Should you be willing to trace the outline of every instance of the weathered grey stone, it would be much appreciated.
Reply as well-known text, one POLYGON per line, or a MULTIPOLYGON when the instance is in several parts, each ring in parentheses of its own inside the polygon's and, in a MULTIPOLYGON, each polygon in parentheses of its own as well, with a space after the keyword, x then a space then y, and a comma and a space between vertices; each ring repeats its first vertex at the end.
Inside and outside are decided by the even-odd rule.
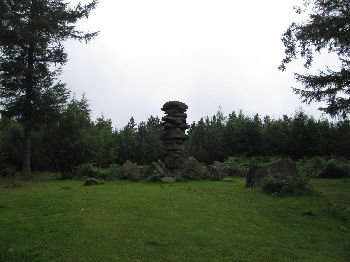
POLYGON ((156 161, 158 162, 152 162, 148 171, 147 176, 148 177, 153 175, 155 171, 157 173, 162 177, 164 177, 168 176, 168 171, 164 163, 160 160, 156 161))
POLYGON ((219 167, 222 173, 227 174, 225 175, 229 175, 231 170, 231 167, 228 165, 224 163, 218 161, 214 161, 213 164, 215 166, 219 167))
POLYGON ((185 130, 189 127, 186 122, 187 113, 185 113, 187 109, 187 105, 181 102, 177 101, 169 101, 164 104, 162 108, 166 115, 162 118, 163 124, 164 129, 161 134, 165 144, 166 155, 164 161, 167 168, 171 171, 182 168, 185 160, 184 153, 185 146, 184 144, 188 137, 185 133, 185 130))
POLYGON ((102 184, 98 179, 94 178, 87 178, 85 181, 84 186, 91 186, 93 185, 102 184))
POLYGON ((231 168, 227 165, 223 163, 216 161, 214 161, 213 164, 208 166, 210 174, 211 174, 211 178, 214 180, 222 180, 225 176, 229 175, 231 168))
POLYGON ((182 140, 187 140, 187 135, 185 134, 181 134, 171 133, 173 134, 168 134, 166 137, 167 140, 173 140, 177 141, 182 140))
POLYGON ((183 176, 192 179, 197 179, 205 177, 205 168, 201 166, 201 164, 193 157, 189 157, 187 158, 186 158, 183 164, 183 176))
POLYGON ((142 179, 142 173, 140 169, 140 167, 138 167, 136 163, 132 163, 131 161, 127 160, 122 166, 119 170, 119 178, 122 179, 126 179, 136 181, 141 181, 142 179))
POLYGON ((269 165, 263 167, 253 166, 249 169, 246 181, 246 187, 255 187, 260 186, 262 180, 266 177, 278 177, 282 176, 287 178, 288 179, 293 180, 298 179, 299 175, 297 171, 295 162, 293 161, 289 158, 285 158, 269 165))
POLYGON ((315 216, 316 214, 311 210, 306 210, 301 214, 308 216, 315 216))
POLYGON ((169 156, 165 158, 165 162, 167 166, 167 168, 173 171, 177 169, 182 169, 183 167, 184 162, 184 158, 181 156, 178 157, 174 156, 169 156))
POLYGON ((184 130, 180 129, 182 128, 174 127, 169 127, 167 128, 166 128, 161 132, 162 136, 166 136, 170 134, 184 134, 184 130))
POLYGON ((185 145, 183 144, 175 143, 171 143, 169 140, 167 144, 166 142, 166 146, 168 150, 175 151, 179 151, 180 154, 182 154, 184 149, 185 149, 185 145))
POLYGON ((185 117, 177 117, 170 115, 166 115, 168 116, 165 116, 161 119, 165 122, 172 124, 176 126, 181 125, 185 123, 186 119, 185 117))
POLYGON ((171 113, 172 116, 177 117, 181 117, 182 119, 186 119, 187 118, 187 114, 185 113, 171 113))
POLYGON ((253 187, 254 185, 254 179, 256 171, 260 169, 258 166, 254 165, 253 165, 249 168, 246 180, 246 187, 253 187))
POLYGON ((171 183, 175 181, 175 179, 171 177, 162 177, 161 180, 162 182, 171 183))
POLYGON ((222 173, 219 168, 219 167, 213 165, 209 165, 208 167, 210 175, 211 175, 211 179, 217 181, 222 179, 224 175, 222 173))
POLYGON ((162 110, 162 111, 177 110, 182 110, 186 111, 188 108, 188 106, 184 103, 177 101, 170 101, 168 102, 167 102, 163 105, 162 110))
POLYGON ((224 180, 222 181, 227 182, 233 182, 233 179, 231 177, 227 177, 222 179, 224 180))
POLYGON ((162 162, 159 158, 157 162, 157 163, 162 169, 165 173, 167 173, 166 166, 164 163, 165 162, 162 162))

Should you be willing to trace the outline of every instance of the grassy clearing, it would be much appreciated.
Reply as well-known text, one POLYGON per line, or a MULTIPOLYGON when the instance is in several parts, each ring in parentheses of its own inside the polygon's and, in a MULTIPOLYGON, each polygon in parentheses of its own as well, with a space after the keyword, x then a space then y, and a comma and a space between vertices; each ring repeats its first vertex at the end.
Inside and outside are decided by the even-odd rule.
POLYGON ((328 210, 330 201, 341 206, 350 206, 350 180, 332 180, 320 179, 311 181, 316 190, 322 192, 321 196, 299 196, 283 198, 268 196, 259 189, 244 188, 244 179, 235 179, 233 183, 205 181, 196 181, 168 184, 120 181, 108 182, 103 185, 83 187, 81 181, 56 181, 47 176, 40 181, 30 182, 0 180, 0 259, 11 261, 350 261, 350 223, 344 222, 328 210))

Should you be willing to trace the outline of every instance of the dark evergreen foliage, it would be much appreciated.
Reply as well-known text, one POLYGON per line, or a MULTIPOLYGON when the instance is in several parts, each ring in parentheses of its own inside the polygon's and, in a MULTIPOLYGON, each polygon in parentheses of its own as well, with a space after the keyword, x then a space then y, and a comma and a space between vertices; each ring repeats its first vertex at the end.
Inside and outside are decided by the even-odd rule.
POLYGON ((89 41, 98 33, 86 33, 75 30, 75 23, 80 19, 88 16, 90 12, 98 4, 95 0, 84 6, 78 4, 75 8, 71 8, 69 4, 61 0, 30 0, 16 1, 0 0, 0 99, 1 113, 8 117, 15 117, 23 124, 24 132, 23 175, 30 176, 30 143, 33 129, 50 120, 55 119, 61 108, 65 103, 68 97, 68 91, 63 84, 57 78, 61 72, 61 66, 67 62, 67 55, 62 44, 64 40, 71 38, 81 41, 89 41))
POLYGON ((118 132, 115 133, 116 139, 117 163, 123 164, 127 160, 141 164, 148 164, 161 158, 162 158, 165 149, 164 148, 163 142, 161 139, 161 132, 162 128, 161 121, 158 117, 151 116, 146 123, 142 122, 137 126, 132 117, 128 124, 122 129, 118 132))
POLYGON ((23 128, 21 124, 13 120, 4 117, 0 119, 0 169, 5 168, 9 166, 13 166, 18 167, 21 163, 21 156, 23 144, 23 128))
POLYGON ((268 116, 264 116, 263 120, 257 115, 253 117, 246 116, 241 112, 237 115, 239 116, 224 118, 218 126, 217 117, 207 118, 206 122, 202 119, 197 123, 193 123, 188 133, 189 137, 187 145, 187 154, 196 157, 200 162, 211 163, 214 161, 222 161, 230 156, 238 156, 243 155, 248 157, 257 156, 278 156, 291 157, 296 160, 303 157, 324 156, 350 157, 349 151, 350 141, 350 124, 348 120, 345 120, 334 123, 330 122, 326 119, 315 120, 314 118, 307 115, 302 111, 298 111, 291 118, 285 115, 279 119, 272 119, 268 116))
MULTIPOLYGON (((340 69, 335 71, 328 68, 317 75, 305 74, 295 74, 295 78, 305 86, 305 89, 293 88, 294 92, 300 95, 303 102, 310 103, 314 100, 318 102, 323 101, 327 103, 326 107, 319 109, 333 116, 340 115, 345 118, 350 113, 350 4, 349 0, 309 0, 304 3, 306 10, 312 8, 306 22, 300 23, 292 23, 283 35, 282 40, 285 46, 285 50, 286 56, 280 67, 282 71, 286 69, 286 64, 289 63, 299 55, 306 60, 305 67, 309 68, 312 64, 315 52, 319 52, 326 50, 330 53, 336 53, 341 63, 340 69)), ((305 11, 300 8, 296 8, 299 14, 305 11)))
MULTIPOLYGON (((306 159, 300 170, 304 174, 308 176, 327 176, 335 170, 339 170, 345 174, 350 170, 344 161, 334 163, 327 160, 335 158, 350 159, 350 122, 346 120, 333 123, 326 119, 317 120, 301 111, 296 112, 292 117, 284 116, 278 119, 272 119, 268 116, 262 117, 258 115, 251 117, 240 112, 231 114, 226 117, 219 111, 215 116, 203 118, 192 124, 188 132, 189 139, 186 144, 186 154, 195 157, 199 162, 210 164, 214 161, 226 161, 230 165, 237 168, 244 173, 255 160, 261 163, 274 161, 281 157, 290 157, 294 159, 306 159), (242 160, 245 165, 239 164, 237 160, 242 160), (277 156, 271 158, 266 156, 277 156)), ((127 159, 142 165, 148 164, 163 157, 164 147, 161 135, 162 126, 160 118, 151 116, 148 120, 137 125, 132 117, 126 126, 120 130, 113 129, 111 119, 105 119, 103 115, 94 121, 91 119, 89 102, 84 97, 79 100, 73 98, 61 111, 56 121, 43 125, 33 133, 33 145, 32 162, 34 170, 47 170, 56 171, 68 178, 76 166, 89 163, 97 169, 106 168, 113 164, 123 164, 127 159)), ((15 167, 20 168, 21 149, 23 138, 23 126, 17 121, 2 117, 0 121, 0 152, 1 168, 9 167, 10 172, 15 167)), ((116 175, 112 172, 100 174, 112 177, 116 175)))

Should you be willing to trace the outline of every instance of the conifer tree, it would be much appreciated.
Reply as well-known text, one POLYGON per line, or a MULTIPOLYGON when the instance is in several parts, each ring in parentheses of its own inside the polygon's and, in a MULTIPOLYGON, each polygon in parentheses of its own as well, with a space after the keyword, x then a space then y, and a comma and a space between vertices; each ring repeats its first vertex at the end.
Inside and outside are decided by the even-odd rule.
POLYGON ((57 80, 61 72, 61 67, 68 61, 62 41, 73 39, 87 42, 96 36, 98 32, 86 33, 75 29, 75 24, 79 19, 88 17, 90 13, 97 5, 97 1, 93 0, 84 6, 80 3, 73 7, 62 0, 0 0, 0 102, 1 114, 20 120, 24 127, 23 175, 30 178, 30 146, 32 130, 42 123, 54 118, 55 115, 65 103, 69 95, 64 83, 57 80))
POLYGON ((279 69, 283 71, 286 69, 286 65, 299 56, 306 59, 305 67, 309 68, 313 61, 315 52, 320 52, 325 50, 331 53, 335 53, 338 57, 341 63, 339 70, 333 70, 328 68, 319 72, 319 74, 295 74, 296 80, 304 85, 304 89, 293 88, 293 91, 300 96, 303 102, 310 103, 314 101, 321 102, 326 102, 327 106, 319 109, 333 116, 341 116, 345 118, 350 112, 350 0, 304 0, 304 5, 305 9, 299 8, 296 9, 297 13, 308 12, 308 20, 300 23, 292 23, 281 37, 285 47, 286 58, 285 56, 279 69))

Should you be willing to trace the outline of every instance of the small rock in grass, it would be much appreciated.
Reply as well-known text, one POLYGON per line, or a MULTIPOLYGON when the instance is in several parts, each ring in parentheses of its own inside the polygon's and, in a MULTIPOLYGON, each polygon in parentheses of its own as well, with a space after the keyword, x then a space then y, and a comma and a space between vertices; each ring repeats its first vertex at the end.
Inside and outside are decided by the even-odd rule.
POLYGON ((89 186, 93 185, 102 184, 98 179, 92 178, 87 178, 85 181, 84 186, 89 186))
POLYGON ((156 242, 151 240, 147 240, 146 243, 148 245, 152 246, 156 246, 159 244, 156 242))
POLYGON ((225 182, 233 182, 233 179, 231 177, 227 177, 222 180, 225 182))
POLYGON ((315 216, 315 212, 314 214, 311 210, 306 210, 301 214, 308 216, 315 216))
POLYGON ((161 181, 164 182, 170 183, 174 182, 174 178, 170 177, 165 177, 161 178, 161 181))

